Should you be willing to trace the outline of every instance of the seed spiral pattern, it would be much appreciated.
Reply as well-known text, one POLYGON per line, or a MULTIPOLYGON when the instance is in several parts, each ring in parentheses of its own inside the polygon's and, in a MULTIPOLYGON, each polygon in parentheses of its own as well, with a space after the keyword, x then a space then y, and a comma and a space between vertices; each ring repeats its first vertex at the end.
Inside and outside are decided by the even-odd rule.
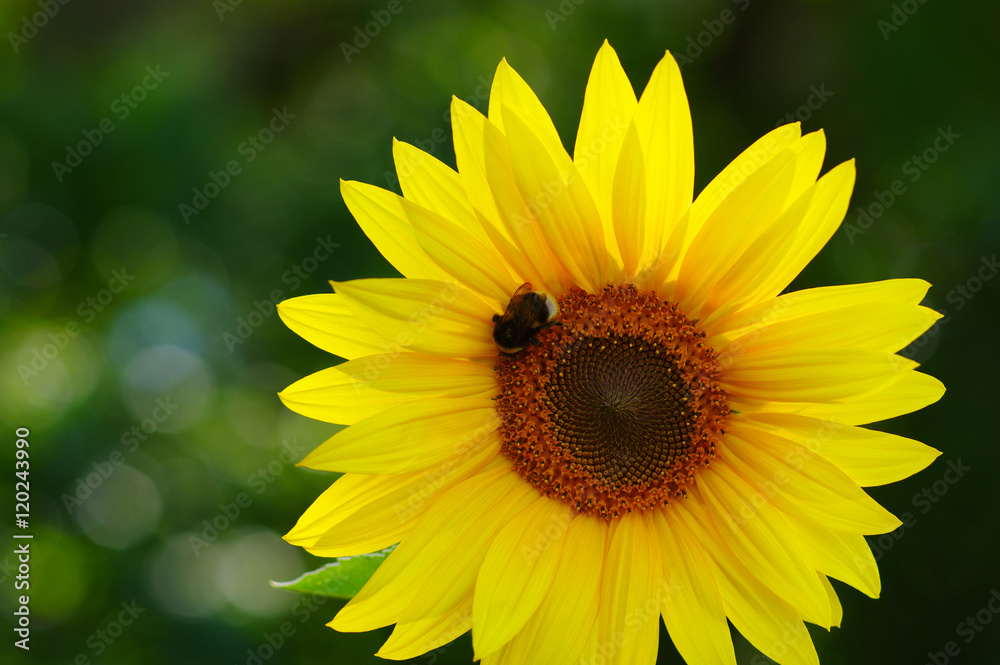
POLYGON ((594 514, 609 519, 628 512, 647 510, 682 496, 695 481, 697 469, 710 463, 729 411, 727 394, 714 382, 721 369, 696 324, 678 312, 676 306, 631 285, 608 286, 598 295, 572 289, 560 302, 557 323, 539 332, 538 342, 516 356, 501 356, 497 372, 501 391, 497 399, 503 453, 511 460, 515 469, 546 496, 561 498, 582 514, 594 514))

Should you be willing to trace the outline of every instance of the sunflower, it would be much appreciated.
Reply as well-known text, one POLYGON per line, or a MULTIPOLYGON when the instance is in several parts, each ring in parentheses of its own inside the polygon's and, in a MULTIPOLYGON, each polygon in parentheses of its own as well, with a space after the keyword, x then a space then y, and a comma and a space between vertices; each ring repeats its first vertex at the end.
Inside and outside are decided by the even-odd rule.
POLYGON ((283 321, 306 340, 348 361, 302 379, 280 394, 287 407, 318 420, 347 425, 301 462, 309 468, 343 473, 309 508, 285 539, 317 555, 333 557, 372 552, 398 544, 368 582, 329 624, 339 631, 365 631, 396 624, 378 656, 405 660, 433 650, 471 629, 475 658, 491 664, 654 663, 660 619, 688 663, 736 663, 729 622, 761 652, 782 664, 818 662, 805 621, 828 629, 840 624, 842 611, 830 577, 877 597, 879 570, 863 536, 886 533, 901 523, 860 488, 898 481, 924 468, 940 453, 922 443, 859 426, 914 411, 940 399, 944 387, 897 353, 940 317, 919 304, 929 284, 912 278, 781 293, 835 232, 847 209, 856 171, 851 160, 820 175, 826 145, 822 131, 802 136, 798 123, 778 127, 745 149, 693 200, 693 143, 690 113, 678 66, 667 52, 638 101, 613 49, 605 41, 590 74, 572 158, 537 96, 504 60, 495 71, 487 117, 456 97, 450 107, 458 171, 404 142, 392 144, 402 196, 359 182, 342 182, 344 201, 372 242, 404 277, 334 282, 335 293, 294 298, 278 307, 283 321), (510 325, 525 344, 501 353, 493 335, 497 319, 510 325))

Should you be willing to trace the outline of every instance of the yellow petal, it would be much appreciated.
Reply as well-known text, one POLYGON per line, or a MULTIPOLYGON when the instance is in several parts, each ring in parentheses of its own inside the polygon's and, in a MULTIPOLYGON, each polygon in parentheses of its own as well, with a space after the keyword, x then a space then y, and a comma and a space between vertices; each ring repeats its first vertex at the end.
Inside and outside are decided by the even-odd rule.
POLYGON ((476 586, 478 574, 489 549, 499 536, 499 532, 533 501, 538 497, 538 492, 515 473, 508 473, 515 478, 510 481, 513 487, 502 500, 490 507, 488 513, 471 517, 463 527, 466 532, 462 537, 451 540, 439 536, 424 546, 426 550, 422 555, 435 562, 435 569, 425 576, 415 578, 423 580, 422 587, 400 618, 404 621, 424 616, 432 616, 452 608, 466 590, 471 590, 476 586), (464 550, 459 554, 455 553, 460 549, 464 550))
POLYGON ((578 517, 570 523, 565 536, 565 544, 548 593, 543 599, 537 611, 529 618, 521 632, 510 643, 511 662, 520 664, 541 663, 548 665, 574 665, 584 651, 586 641, 581 636, 592 636, 599 606, 602 572, 607 546, 607 525, 603 520, 587 517, 578 517), (567 603, 565 598, 573 598, 573 603, 567 603))
MULTIPOLYGON (((485 221, 484 232, 491 228, 503 233, 500 217, 487 176, 487 170, 485 160, 485 127, 488 121, 478 110, 460 99, 453 96, 450 111, 457 168, 465 191, 471 204, 481 220, 485 221)), ((513 254, 507 251, 514 248, 497 244, 498 248, 507 259, 513 261, 513 254)), ((505 236, 504 240, 511 241, 511 236, 505 236)))
POLYGON ((498 650, 483 657, 481 661, 482 665, 511 665, 516 661, 512 661, 510 654, 511 650, 511 644, 506 644, 498 650))
POLYGON ((665 584, 663 588, 662 611, 664 622, 674 644, 686 662, 736 664, 734 649, 722 601, 706 556, 673 510, 653 511, 653 523, 656 528, 662 550, 665 584))
POLYGON ((907 304, 873 302, 788 319, 752 330, 745 335, 719 347, 720 357, 733 359, 739 356, 775 352, 781 349, 795 352, 823 348, 856 348, 886 353, 893 353, 905 347, 941 318, 941 314, 931 309, 907 304))
MULTIPOLYGON (((918 305, 931 285, 925 281, 918 279, 894 279, 860 284, 821 287, 796 291, 745 308, 711 324, 707 330, 712 348, 722 348, 727 341, 751 334, 773 325, 781 324, 803 317, 836 313, 869 304, 896 305, 918 305)), ((865 349, 865 340, 858 340, 858 345, 865 349)))
POLYGON ((899 526, 900 521, 873 500, 841 471, 832 464, 804 447, 775 435, 755 429, 738 415, 734 415, 727 430, 725 462, 754 488, 753 498, 768 502, 786 514, 808 523, 822 524, 824 528, 852 533, 877 534, 888 532, 899 526))
POLYGON ((732 365, 720 379, 720 383, 734 396, 758 400, 795 403, 824 402, 863 398, 866 394, 877 392, 900 380, 917 365, 914 361, 891 354, 860 349, 827 348, 804 351, 796 350, 772 350, 751 353, 747 352, 733 359, 732 365))
POLYGON ((298 520, 295 526, 283 539, 295 545, 310 545, 319 537, 369 501, 377 499, 390 493, 399 486, 398 477, 378 476, 358 474, 344 474, 319 496, 298 520))
MULTIPOLYGON (((708 560, 727 615, 735 627, 755 646, 764 653, 782 663, 819 663, 808 632, 802 622, 802 593, 792 585, 784 582, 779 585, 783 593, 788 593, 791 603, 781 599, 765 580, 761 579, 744 564, 745 558, 724 544, 722 533, 716 526, 717 520, 711 516, 696 489, 684 501, 669 508, 688 529, 696 541, 709 556, 708 560)), ((824 607, 829 607, 829 600, 824 591, 824 607)))
POLYGON ((431 652, 453 641, 466 632, 471 629, 472 594, 470 592, 452 611, 425 619, 398 623, 390 636, 375 655, 381 658, 397 660, 417 659, 423 655, 429 661, 436 655, 431 652))
POLYGON ((697 316, 703 311, 709 312, 713 292, 720 280, 761 234, 767 230, 801 192, 794 189, 801 183, 798 177, 807 156, 795 149, 803 142, 815 142, 807 136, 793 142, 783 151, 751 174, 714 209, 688 248, 679 269, 673 297, 690 316, 697 316))
POLYGON ((943 384, 933 377, 914 371, 903 371, 897 379, 872 392, 856 395, 836 401, 824 402, 791 402, 771 401, 763 402, 732 395, 731 406, 738 412, 763 412, 796 413, 800 415, 840 422, 853 425, 862 425, 895 417, 918 410, 939 400, 945 392, 943 384))
POLYGON ((448 273, 430 259, 420 246, 409 224, 391 208, 379 204, 379 198, 390 199, 396 194, 371 185, 341 180, 341 194, 348 208, 362 229, 383 256, 404 276, 417 279, 445 280, 449 278, 448 273), (376 192, 383 196, 376 197, 376 192))
POLYGON ((432 355, 454 357, 474 357, 495 356, 497 352, 492 337, 492 309, 459 285, 436 281, 391 278, 387 279, 364 279, 335 283, 334 287, 353 313, 361 320, 395 343, 395 349, 406 348, 432 355))
POLYGON ((610 541, 604 573, 597 629, 597 652, 606 655, 606 662, 611 664, 654 663, 657 651, 660 610, 665 592, 663 588, 662 554, 657 536, 649 515, 631 513, 620 518, 618 526, 610 541))
POLYGON ((634 121, 643 151, 646 177, 645 188, 644 219, 639 222, 645 226, 643 252, 639 266, 651 266, 662 250, 671 232, 692 202, 694 175, 694 149, 690 110, 679 67, 668 51, 656 67, 638 102, 634 115, 634 121))
MULTIPOLYGON (((656 275, 658 263, 642 266, 638 264, 647 257, 644 249, 647 245, 647 227, 645 223, 646 187, 645 158, 634 120, 630 125, 622 142, 613 182, 612 201, 612 222, 625 273, 633 277, 632 282, 641 285, 646 284, 648 279, 656 275)), ((662 255, 664 261, 676 258, 668 255, 662 255)))
POLYGON ((384 481, 337 511, 339 519, 326 521, 327 529, 307 542, 297 542, 314 555, 328 557, 345 556, 379 550, 399 542, 411 529, 416 520, 420 517, 440 494, 478 472, 500 453, 499 436, 490 435, 484 445, 468 449, 430 469, 404 474, 376 476, 384 481))
POLYGON ((618 264, 618 246, 612 221, 612 195, 620 149, 637 104, 636 96, 613 48, 605 41, 598 52, 587 83, 581 117, 572 160, 591 193, 603 223, 605 242, 612 264, 618 264))
POLYGON ((796 161, 796 172, 788 202, 790 204, 802 195, 806 191, 813 186, 819 175, 825 157, 826 143, 825 132, 821 129, 815 132, 802 136, 800 140, 792 143, 789 147, 800 156, 796 161))
POLYGON ((498 534, 490 546, 479 572, 476 584, 473 608, 473 646, 477 657, 497 651, 517 634, 542 602, 548 592, 560 560, 567 530, 573 518, 568 504, 541 495, 506 525, 498 534))
POLYGON ((742 307, 747 303, 755 303, 775 297, 788 285, 822 248, 840 225, 849 202, 855 178, 853 159, 836 167, 807 189, 775 221, 734 263, 720 280, 705 311, 713 310, 704 324, 709 325, 711 320, 742 307))
POLYGON ((277 305, 278 314, 287 327, 313 345, 332 354, 349 359, 380 353, 391 349, 392 343, 352 313, 342 296, 330 293, 301 296, 285 300, 277 305))
POLYGON ((841 625, 843 616, 843 609, 835 590, 827 577, 820 573, 817 574, 826 591, 830 602, 831 610, 830 627, 838 627, 841 625))
POLYGON ((858 534, 832 531, 819 524, 810 524, 800 520, 788 520, 788 525, 812 563, 819 572, 842 581, 856 588, 872 598, 878 598, 880 591, 880 578, 877 564, 864 537, 858 534))
POLYGON ((483 471, 442 493, 420 518, 399 545, 386 559, 356 596, 339 613, 329 625, 338 631, 359 632, 399 622, 417 621, 453 612, 472 591, 478 568, 493 537, 506 522, 532 500, 531 487, 509 469, 511 463, 504 459, 494 459, 483 471), (406 612, 413 602, 419 602, 421 612, 406 612))
POLYGON ((471 234, 432 211, 405 200, 401 198, 402 208, 414 230, 419 244, 429 257, 450 275, 454 276, 471 290, 482 295, 499 310, 505 308, 512 290, 511 286, 516 280, 512 278, 507 266, 492 246, 481 243, 471 234))
POLYGON ((671 259, 663 262, 658 271, 657 284, 666 281, 676 260, 687 252, 693 239, 700 231, 708 218, 724 200, 752 174, 768 163, 800 137, 800 124, 794 123, 776 128, 753 143, 724 168, 699 194, 687 211, 685 223, 681 225, 672 233, 664 249, 665 254, 671 259))
POLYGON ((489 245, 489 240, 470 202, 461 175, 431 155, 405 142, 393 140, 393 155, 400 186, 406 198, 429 210, 433 210, 475 237, 482 244, 489 245))
POLYGON ((939 451, 918 441, 888 433, 790 413, 747 413, 742 416, 756 428, 769 431, 796 442, 833 463, 853 481, 863 487, 883 485, 907 478, 925 468, 940 455, 939 451))
POLYGON ((294 383, 278 394, 288 408, 302 415, 326 422, 351 425, 391 407, 428 398, 459 397, 489 397, 497 391, 493 367, 483 362, 435 357, 407 352, 395 354, 382 354, 355 359, 313 374, 294 383))
POLYGON ((740 633, 763 654, 783 665, 819 665, 819 660, 810 635, 796 610, 772 593, 768 587, 747 571, 720 565, 715 575, 729 619, 740 633))
POLYGON ((299 465, 319 470, 361 473, 403 473, 424 469, 439 464, 463 451, 489 444, 499 421, 492 400, 487 398, 446 398, 425 400, 396 406, 341 431, 322 444, 305 458, 299 465))
POLYGON ((501 301, 505 306, 509 297, 511 278, 505 265, 491 245, 487 246, 480 242, 470 233, 437 213, 384 189, 356 182, 342 182, 341 191, 356 217, 374 220, 394 238, 406 238, 406 243, 400 245, 400 250, 411 256, 418 254, 423 261, 431 263, 438 269, 438 278, 448 282, 455 278, 472 290, 486 297, 489 303, 498 308, 501 301))
POLYGON ((529 119, 516 108, 505 108, 506 128, 515 179, 528 209, 553 252, 581 288, 593 292, 608 281, 607 252, 601 218, 590 192, 569 156, 563 150, 553 153, 546 151, 539 137, 528 123, 529 119))
POLYGON ((556 294, 564 293, 572 283, 572 278, 553 251, 540 227, 540 222, 534 216, 535 212, 524 197, 518 184, 512 157, 510 144, 505 135, 491 121, 484 125, 485 161, 489 186, 493 193, 503 231, 502 237, 491 233, 495 244, 509 237, 520 251, 512 255, 498 245, 513 267, 539 290, 556 294))
POLYGON ((490 93, 488 113, 489 120, 502 132, 508 133, 503 105, 517 109, 526 117, 538 136, 543 150, 553 157, 558 153, 565 153, 565 149, 550 116, 529 86, 503 58, 496 70, 490 93))
POLYGON ((761 493, 745 480, 727 463, 719 463, 703 470, 699 476, 698 492, 704 497, 723 542, 735 558, 747 565, 761 581, 778 595, 801 611, 807 620, 824 626, 830 615, 830 607, 826 593, 797 543, 788 536, 784 518, 769 502, 759 500, 761 493))

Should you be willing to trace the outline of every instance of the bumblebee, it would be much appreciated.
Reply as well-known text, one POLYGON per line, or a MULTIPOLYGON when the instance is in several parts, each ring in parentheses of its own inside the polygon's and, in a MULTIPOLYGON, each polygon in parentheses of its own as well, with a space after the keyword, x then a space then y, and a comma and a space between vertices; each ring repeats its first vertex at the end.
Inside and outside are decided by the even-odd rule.
POLYGON ((531 283, 526 282, 515 291, 503 315, 493 315, 492 320, 494 324, 493 337, 501 353, 512 355, 522 351, 528 344, 536 341, 535 336, 539 330, 551 324, 551 319, 555 316, 557 308, 555 302, 545 294, 533 292, 531 283))

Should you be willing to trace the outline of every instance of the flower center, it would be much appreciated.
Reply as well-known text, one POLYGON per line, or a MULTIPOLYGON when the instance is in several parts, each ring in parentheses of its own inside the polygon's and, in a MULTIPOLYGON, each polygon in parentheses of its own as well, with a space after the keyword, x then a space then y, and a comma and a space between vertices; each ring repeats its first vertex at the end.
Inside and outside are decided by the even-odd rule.
POLYGON ((607 286, 600 295, 573 290, 559 301, 558 323, 539 332, 538 343, 513 356, 501 355, 497 369, 500 391, 496 404, 501 418, 502 452, 512 461, 515 469, 546 496, 562 498, 579 512, 609 518, 662 505, 685 494, 685 488, 695 482, 696 470, 712 460, 728 409, 728 395, 714 382, 721 369, 694 323, 655 295, 629 286, 607 286))

